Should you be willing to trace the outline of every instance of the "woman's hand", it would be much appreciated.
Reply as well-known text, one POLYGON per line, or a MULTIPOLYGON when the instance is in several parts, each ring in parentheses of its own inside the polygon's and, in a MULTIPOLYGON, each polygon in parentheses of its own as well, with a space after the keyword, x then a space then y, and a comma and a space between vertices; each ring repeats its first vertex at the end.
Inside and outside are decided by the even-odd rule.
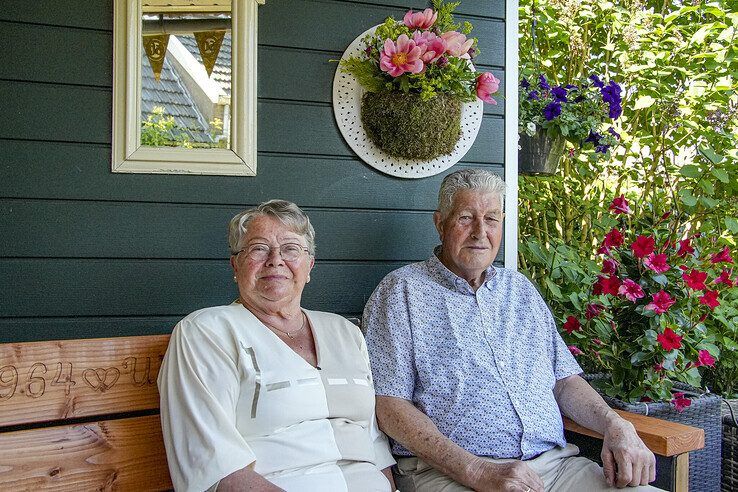
POLYGON ((393 492, 396 490, 396 486, 394 482, 394 479, 391 466, 382 470, 382 472, 386 477, 390 483, 391 488, 390 489, 391 492, 393 492))
POLYGON ((252 469, 252 464, 227 476, 221 480, 216 489, 217 492, 272 492, 285 491, 270 482, 252 469))

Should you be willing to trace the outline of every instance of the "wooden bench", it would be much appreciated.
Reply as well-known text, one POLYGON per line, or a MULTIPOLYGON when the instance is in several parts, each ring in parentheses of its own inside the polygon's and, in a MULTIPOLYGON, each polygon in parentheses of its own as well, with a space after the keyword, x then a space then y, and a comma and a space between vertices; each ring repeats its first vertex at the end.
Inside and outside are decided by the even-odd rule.
MULTIPOLYGON (((169 490, 171 486, 159 421, 159 400, 156 377, 169 340, 168 335, 0 344, 0 490, 169 490)), ((687 490, 688 452, 704 446, 704 432, 699 429, 623 412, 624 416, 633 422, 642 438, 668 467, 668 473, 659 475, 671 490, 687 490)), ((583 436, 597 436, 593 432, 566 421, 566 428, 583 436)))

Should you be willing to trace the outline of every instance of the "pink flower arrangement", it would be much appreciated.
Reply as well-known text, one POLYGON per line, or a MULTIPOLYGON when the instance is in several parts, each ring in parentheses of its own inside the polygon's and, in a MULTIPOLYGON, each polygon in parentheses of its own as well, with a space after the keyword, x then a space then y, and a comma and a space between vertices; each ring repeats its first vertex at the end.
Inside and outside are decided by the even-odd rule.
POLYGON ((473 38, 467 39, 465 35, 456 31, 450 31, 442 34, 441 37, 446 43, 447 49, 447 53, 452 56, 467 60, 471 59, 471 55, 469 53, 475 41, 473 38))
POLYGON ((403 19, 403 24, 409 28, 428 30, 436 21, 438 13, 427 7, 423 12, 414 13, 412 9, 406 13, 403 19))
POLYGON ((405 73, 411 73, 416 74, 422 71, 424 67, 423 61, 420 57, 424 50, 404 34, 400 36, 395 44, 391 39, 385 40, 384 47, 380 57, 380 66, 381 70, 394 77, 398 77, 405 73))
POLYGON ((608 373, 610 377, 594 383, 607 395, 626 401, 670 401, 680 410, 689 406, 690 400, 682 394, 671 394, 674 381, 700 387, 703 368, 713 368, 721 355, 705 325, 711 316, 720 316, 721 301, 736 284, 732 267, 734 252, 704 234, 691 234, 683 228, 679 214, 666 213, 654 220, 638 219, 625 196, 613 198, 609 206, 610 215, 603 223, 605 233, 596 250, 602 261, 600 272, 590 273, 591 285, 580 292, 570 293, 575 311, 562 313, 562 334, 570 350, 589 372, 608 373))
POLYGON ((487 72, 479 75, 477 79, 476 92, 477 96, 483 101, 495 105, 498 103, 490 96, 498 91, 500 81, 495 78, 493 74, 487 72))
POLYGON ((456 4, 446 4, 438 1, 436 10, 428 8, 420 12, 409 10, 400 22, 390 17, 371 34, 364 38, 365 49, 362 53, 341 62, 342 70, 355 76, 359 83, 369 92, 398 91, 406 93, 418 93, 424 101, 430 99, 439 93, 446 93, 466 103, 478 99, 491 104, 497 104, 492 95, 498 92, 500 81, 492 73, 475 73, 471 60, 478 54, 477 39, 467 36, 473 27, 467 22, 460 26, 454 23, 452 13, 456 4))

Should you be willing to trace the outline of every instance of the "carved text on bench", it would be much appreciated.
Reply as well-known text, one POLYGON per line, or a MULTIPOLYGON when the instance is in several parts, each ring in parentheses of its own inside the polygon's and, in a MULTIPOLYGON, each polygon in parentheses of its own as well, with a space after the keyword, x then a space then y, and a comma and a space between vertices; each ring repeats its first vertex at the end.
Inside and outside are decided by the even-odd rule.
POLYGON ((152 371, 152 357, 131 357, 124 358, 120 369, 116 367, 105 367, 87 368, 80 370, 74 368, 71 362, 57 361, 49 366, 42 362, 37 362, 31 365, 27 372, 25 380, 21 381, 17 367, 13 365, 6 365, 0 368, 0 401, 12 398, 16 393, 25 395, 32 398, 38 398, 44 395, 47 389, 47 380, 50 387, 59 386, 64 388, 65 395, 69 395, 73 387, 79 382, 100 393, 104 393, 113 387, 119 380, 122 374, 131 376, 123 379, 138 387, 155 384, 158 370, 152 371))

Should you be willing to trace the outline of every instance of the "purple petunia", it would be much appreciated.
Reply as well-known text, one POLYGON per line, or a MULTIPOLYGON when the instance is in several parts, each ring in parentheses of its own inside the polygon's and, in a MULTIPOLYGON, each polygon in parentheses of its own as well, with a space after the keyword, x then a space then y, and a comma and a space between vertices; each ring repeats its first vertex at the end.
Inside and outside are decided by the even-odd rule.
POLYGON ((603 102, 609 103, 609 117, 616 120, 622 113, 622 99, 621 95, 622 89, 619 84, 611 80, 608 84, 600 89, 603 102))
POLYGON ((607 103, 612 104, 620 104, 622 100, 621 95, 621 88, 618 84, 611 80, 608 85, 601 88, 602 100, 607 103))
POLYGON ((530 83, 528 82, 526 78, 523 78, 520 83, 520 86, 525 89, 527 89, 530 87, 530 83))
POLYGON ((613 127, 610 127, 607 131, 618 140, 620 140, 621 137, 619 133, 617 133, 613 127))
POLYGON ((595 152, 598 153, 606 154, 609 148, 609 145, 597 145, 595 148, 595 152))
POLYGON ((538 91, 533 90, 533 91, 530 92, 528 96, 528 100, 538 100, 540 99, 538 91))
POLYGON ((566 102, 568 101, 567 96, 567 91, 565 88, 561 87, 554 87, 551 92, 553 95, 555 99, 555 101, 562 102, 566 102))
POLYGON ((599 133, 590 131, 589 135, 588 136, 585 140, 584 142, 586 143, 590 143, 590 142, 596 145, 598 145, 602 137, 599 133))
POLYGON ((546 79, 544 75, 539 75, 539 84, 540 88, 546 90, 550 90, 551 88, 546 79))
POLYGON ((546 120, 548 121, 552 120, 561 114, 561 104, 555 101, 548 104, 544 109, 543 113, 546 120))
POLYGON ((604 87, 604 83, 602 82, 598 76, 593 74, 594 75, 590 75, 589 79, 592 80, 594 86, 600 88, 600 89, 604 87))

